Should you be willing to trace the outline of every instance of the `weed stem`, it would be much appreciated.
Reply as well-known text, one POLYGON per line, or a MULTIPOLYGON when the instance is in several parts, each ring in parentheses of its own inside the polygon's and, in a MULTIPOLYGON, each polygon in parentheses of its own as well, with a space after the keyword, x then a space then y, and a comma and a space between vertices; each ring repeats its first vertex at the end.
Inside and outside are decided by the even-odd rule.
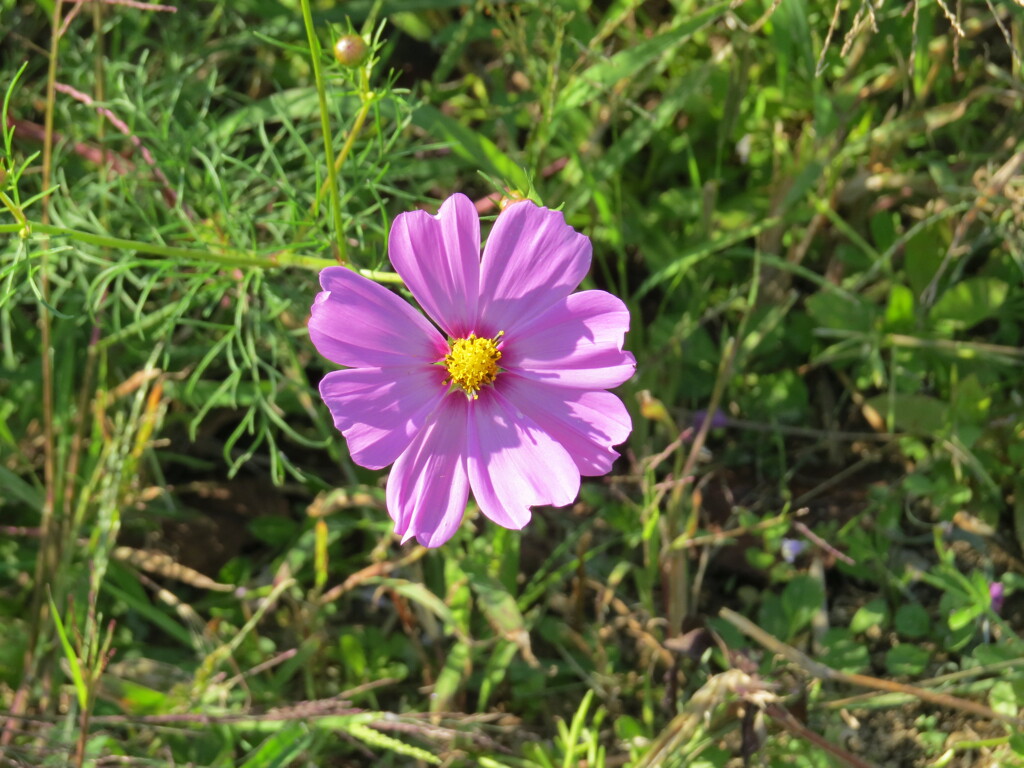
POLYGON ((1024 727, 1024 721, 1014 716, 1002 714, 980 703, 920 687, 865 675, 844 673, 812 659, 800 651, 776 638, 741 615, 727 608, 722 608, 718 615, 774 654, 780 655, 801 668, 808 674, 821 679, 874 690, 906 694, 938 706, 965 711, 988 720, 1004 722, 1019 728, 1024 727))
MULTIPOLYGON (((202 263, 213 263, 227 267, 268 269, 294 267, 317 270, 336 265, 336 260, 296 254, 289 251, 280 251, 264 254, 237 251, 231 252, 221 252, 171 246, 155 243, 125 239, 40 223, 26 221, 26 225, 35 233, 57 237, 66 237, 75 241, 107 248, 134 251, 141 253, 202 263)), ((379 283, 402 284, 401 277, 395 273, 363 269, 357 269, 358 274, 379 283)), ((18 232, 24 227, 20 224, 0 224, 0 234, 18 232)))
POLYGON ((333 157, 332 136, 325 85, 320 62, 320 48, 313 22, 309 0, 301 0, 301 8, 308 39, 315 82, 318 95, 321 124, 327 166, 327 182, 330 193, 330 198, 338 258, 338 263, 345 263, 347 256, 347 248, 341 219, 340 204, 337 182, 337 173, 332 162, 333 157))
POLYGON ((4 192, 0 191, 0 200, 19 223, 21 227, 19 234, 24 237, 30 233, 30 228, 29 223, 21 208, 16 205, 4 192))

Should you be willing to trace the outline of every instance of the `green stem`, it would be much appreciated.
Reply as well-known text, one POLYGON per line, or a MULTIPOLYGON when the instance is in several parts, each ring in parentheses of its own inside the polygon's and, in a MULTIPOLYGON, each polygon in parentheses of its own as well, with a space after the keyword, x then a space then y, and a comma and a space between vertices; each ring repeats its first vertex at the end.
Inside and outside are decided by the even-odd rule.
MULTIPOLYGON (((56 468, 57 458, 56 431, 54 423, 53 350, 51 335, 51 314, 49 310, 49 247, 41 250, 39 288, 42 305, 39 309, 40 349, 40 389, 44 444, 43 454, 44 498, 40 513, 42 539, 36 565, 32 615, 33 619, 22 681, 23 686, 33 678, 47 656, 45 626, 48 620, 48 604, 43 600, 42 585, 46 585, 48 596, 51 586, 61 595, 62 583, 57 567, 61 559, 62 523, 55 514, 58 486, 62 481, 56 468)), ((50 48, 47 73, 41 186, 45 191, 51 188, 56 79, 62 21, 62 0, 56 0, 52 10, 50 48)), ((43 225, 49 222, 49 197, 43 196, 41 203, 43 225)), ((44 701, 51 693, 47 685, 43 694, 44 701)), ((20 236, 27 236, 22 226, 20 236)))
MULTIPOLYGON (((356 138, 361 131, 372 105, 372 100, 364 95, 364 99, 350 131, 342 148, 334 162, 333 169, 335 174, 339 173, 353 146, 356 138)), ((328 188, 331 176, 321 186, 314 205, 318 206, 323 196, 324 191, 328 188)))
POLYGON ((337 173, 332 162, 334 155, 332 144, 332 135, 325 86, 320 61, 320 47, 313 23, 309 0, 301 0, 301 8, 310 48, 314 77, 319 100, 319 107, 325 154, 327 162, 327 183, 329 188, 338 257, 339 261, 345 262, 347 254, 347 246, 342 225, 337 180, 337 173))
POLYGON ((27 236, 29 231, 29 224, 22 210, 4 193, 0 190, 0 200, 3 204, 18 221, 22 227, 19 233, 23 236, 27 236))
MULTIPOLYGON (((242 252, 222 252, 178 247, 119 238, 34 222, 25 222, 32 232, 55 237, 66 237, 75 241, 106 248, 135 251, 152 255, 203 263, 211 263, 227 267, 267 269, 293 267, 315 270, 337 265, 336 260, 295 254, 288 251, 280 251, 269 254, 261 254, 242 252)), ((401 278, 394 273, 362 269, 355 270, 358 274, 380 283, 402 284, 401 278)), ((21 224, 0 224, 0 234, 20 232, 23 228, 21 224)))

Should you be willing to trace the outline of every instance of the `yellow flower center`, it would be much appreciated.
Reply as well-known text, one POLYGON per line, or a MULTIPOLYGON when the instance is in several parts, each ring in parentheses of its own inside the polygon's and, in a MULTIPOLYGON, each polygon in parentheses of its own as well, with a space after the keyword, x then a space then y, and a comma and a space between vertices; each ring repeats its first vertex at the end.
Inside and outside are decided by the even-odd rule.
POLYGON ((494 382, 500 370, 498 364, 502 354, 498 347, 498 343, 504 332, 500 332, 494 339, 480 338, 473 334, 466 338, 449 341, 450 351, 443 361, 449 375, 451 384, 458 386, 471 398, 477 399, 480 387, 494 382))

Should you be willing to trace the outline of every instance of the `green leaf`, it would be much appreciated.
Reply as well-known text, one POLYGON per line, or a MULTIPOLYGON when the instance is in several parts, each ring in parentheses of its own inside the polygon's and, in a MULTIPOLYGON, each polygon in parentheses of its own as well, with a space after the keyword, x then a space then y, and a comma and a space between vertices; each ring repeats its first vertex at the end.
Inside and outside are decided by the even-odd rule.
POLYGON ((446 558, 444 564, 444 579, 446 586, 445 603, 449 608, 457 624, 464 632, 468 632, 473 611, 473 595, 469 586, 471 578, 463 569, 461 561, 455 558, 446 558))
POLYGON ((30 485, 6 467, 0 466, 0 499, 13 499, 21 502, 33 510, 37 510, 42 507, 43 499, 43 491, 30 485))
POLYGON ((486 711, 491 695, 505 679, 510 665, 519 648, 512 642, 501 642, 494 651, 488 655, 482 675, 477 706, 478 711, 486 711))
POLYGON ((301 87, 278 91, 264 99, 253 102, 230 113, 218 123, 211 133, 211 138, 218 142, 225 142, 239 132, 287 119, 302 122, 317 114, 319 107, 317 90, 312 87, 301 87))
POLYGON ((744 552, 744 556, 746 560, 753 568, 761 570, 770 568, 776 562, 776 556, 774 553, 765 551, 759 548, 749 547, 744 552))
POLYGON ((284 724, 279 731, 273 734, 257 747, 251 751, 239 768, 284 768, 294 763, 295 759, 313 742, 313 736, 302 723, 293 722, 284 724))
POLYGON ((422 105, 412 115, 412 122, 430 134, 448 143, 453 152, 487 174, 503 180, 521 190, 527 190, 531 187, 529 178, 522 168, 492 142, 481 133, 470 128, 459 121, 446 115, 439 110, 429 105, 422 105))
POLYGON ((795 578, 787 584, 782 593, 781 603, 788 620, 788 636, 792 637, 808 625, 815 614, 822 609, 825 597, 823 586, 819 580, 809 575, 802 575, 795 578))
POLYGON ((89 696, 88 690, 77 654, 71 644, 56 606, 51 596, 48 597, 51 612, 74 686, 79 706, 83 711, 87 709, 89 696))
POLYGON ((11 616, 6 601, 0 601, 0 616, 3 621, 0 630, 0 683, 15 688, 21 683, 23 673, 22 664, 29 642, 29 630, 27 624, 24 620, 11 616))
POLYGON ((413 12, 397 12, 389 15, 389 20, 393 25, 411 38, 424 43, 429 42, 434 35, 434 31, 421 15, 413 12))
POLYGON ((885 655, 885 662, 886 668, 890 674, 913 676, 919 675, 923 672, 930 660, 930 653, 925 649, 915 645, 904 644, 888 649, 885 655))
POLYGON ((444 666, 438 675, 430 701, 430 712, 444 712, 451 711, 455 697, 462 688, 472 672, 471 646, 464 642, 457 642, 447 653, 444 666))
POLYGON ((786 611, 782 608, 780 597, 773 593, 768 592, 763 594, 758 613, 758 624, 771 635, 780 638, 787 639, 788 624, 786 611))
POLYGON ((857 634, 861 634, 874 627, 884 628, 888 624, 889 610, 887 602, 881 598, 876 598, 858 609, 851 620, 849 630, 857 634))
POLYGON ((446 623, 461 641, 469 641, 465 634, 459 627, 450 609, 440 598, 421 584, 395 578, 371 578, 366 580, 365 584, 379 584, 394 590, 402 596, 418 604, 432 613, 446 623))
MULTIPOLYGON (((734 757, 734 752, 718 747, 712 745, 705 749, 702 748, 699 752, 699 758, 695 754, 693 758, 687 760, 685 764, 693 768, 719 768, 729 763, 734 757)), ((709 743, 707 740, 702 743, 702 746, 709 743)))
POLYGON ((931 621, 927 610, 918 603, 909 603, 898 608, 894 617, 894 627, 899 634, 907 638, 916 639, 926 636, 931 628, 931 621))
MULTIPOLYGON (((764 219, 746 228, 725 234, 712 240, 704 240, 693 245, 676 249, 678 254, 670 264, 646 278, 639 287, 634 298, 639 299, 654 288, 694 268, 697 264, 713 255, 732 248, 758 235, 764 230, 778 223, 777 219, 764 219)), ((765 259, 766 264, 771 260, 765 259)))
POLYGON ((563 760, 563 768, 571 768, 575 763, 574 749, 579 742, 585 724, 588 711, 594 696, 594 689, 590 688, 586 692, 570 724, 567 738, 565 739, 566 749, 563 760))
POLYGON ((275 546, 282 546, 288 543, 295 537, 299 524, 290 518, 275 516, 255 517, 249 524, 249 528, 254 537, 267 544, 275 546))
POLYGON ((634 120, 605 152, 594 159, 593 172, 598 179, 607 179, 620 172, 632 158, 649 146, 656 133, 663 130, 675 120, 698 91, 698 87, 704 84, 704 77, 682 82, 666 93, 661 101, 646 117, 634 120))
POLYGON ((881 252, 888 250, 895 242, 897 238, 897 232, 896 228, 899 218, 892 210, 884 210, 873 215, 869 221, 869 226, 875 248, 881 252))
POLYGON ((194 648, 194 637, 180 623, 154 604, 130 590, 115 585, 115 581, 121 580, 132 584, 134 577, 128 573, 125 566, 112 560, 107 578, 101 583, 101 589, 116 599, 126 604, 130 611, 153 624, 187 648, 194 648))
POLYGON ((950 613, 947 622, 949 627, 952 631, 956 632, 966 627, 985 611, 988 606, 981 604, 973 604, 957 609, 950 613))
POLYGON ((801 85, 814 76, 815 58, 812 46, 814 36, 811 31, 806 0, 785 0, 777 5, 777 10, 770 20, 770 27, 777 57, 778 74, 780 85, 786 91, 787 75, 794 72, 801 76, 801 85))
POLYGON ((882 394, 868 399, 867 404, 882 414, 888 414, 891 406, 895 428, 899 430, 928 435, 945 432, 949 425, 949 409, 946 403, 936 398, 925 395, 913 394, 897 394, 893 396, 882 394))
POLYGON ((939 220, 923 227, 907 240, 904 247, 904 266, 908 283, 914 295, 919 296, 926 290, 942 262, 949 243, 949 227, 947 222, 939 220))
POLYGON ((608 91, 621 80, 633 78, 644 70, 654 66, 657 59, 682 44, 695 32, 718 17, 731 3, 719 2, 691 16, 679 15, 680 23, 671 29, 647 40, 631 46, 587 68, 567 84, 558 100, 558 109, 562 111, 577 109, 608 91))
POLYGON ((914 310, 915 306, 914 293, 907 287, 900 284, 894 284, 891 289, 885 316, 885 329, 891 332, 903 333, 912 331, 915 326, 915 315, 914 310))
POLYGON ((1009 745, 1017 757, 1024 758, 1024 732, 1011 734, 1009 741, 1009 745))
POLYGON ((843 331, 867 333, 873 329, 878 310, 876 307, 860 299, 849 300, 831 293, 820 292, 806 299, 806 307, 808 312, 817 322, 820 327, 843 331))
POLYGON ((954 285, 943 294, 931 309, 930 317, 933 322, 944 321, 956 328, 962 329, 971 327, 984 320, 997 316, 1007 296, 1009 287, 1005 281, 990 277, 972 277, 954 285))
POLYGON ((986 388, 979 380, 977 375, 972 373, 959 381, 956 386, 953 395, 952 410, 960 428, 971 426, 981 427, 987 424, 989 411, 992 404, 993 395, 991 387, 986 388))
MULTIPOLYGON (((529 632, 516 600, 499 580, 487 574, 467 568, 471 574, 471 587, 477 598, 477 604, 494 630, 504 639, 515 644, 519 649, 525 661, 533 667, 538 667, 539 663, 532 652, 529 632)), ((467 562, 466 566, 471 566, 472 562, 467 562)))
POLYGON ((634 740, 645 739, 649 736, 648 730, 636 719, 627 715, 620 715, 614 719, 613 726, 616 737, 620 740, 628 743, 634 740))
POLYGON ((169 690, 171 686, 167 685, 163 690, 157 690, 140 682, 126 679, 109 672, 101 675, 96 695, 102 698, 115 701, 120 709, 127 714, 137 715, 157 714, 172 708, 175 704, 164 690, 169 690))
POLYGON ((868 666, 870 659, 867 645, 860 640, 848 629, 840 627, 832 627, 826 632, 822 642, 824 651, 819 660, 828 666, 846 673, 860 673, 868 666))
POLYGON ((366 652, 363 646, 363 633, 358 633, 347 631, 343 631, 338 640, 340 657, 347 675, 352 679, 361 681, 366 679, 368 664, 366 652))
POLYGON ((998 713, 1010 717, 1017 717, 1024 702, 1024 688, 1018 681, 1016 685, 1009 680, 1001 680, 994 683, 989 693, 989 705, 998 713))
POLYGON ((974 648, 970 655, 972 657, 969 665, 965 663, 964 667, 977 665, 1004 665, 1008 663, 1017 664, 1021 659, 1020 648, 1012 645, 1006 646, 998 644, 982 644, 974 648))

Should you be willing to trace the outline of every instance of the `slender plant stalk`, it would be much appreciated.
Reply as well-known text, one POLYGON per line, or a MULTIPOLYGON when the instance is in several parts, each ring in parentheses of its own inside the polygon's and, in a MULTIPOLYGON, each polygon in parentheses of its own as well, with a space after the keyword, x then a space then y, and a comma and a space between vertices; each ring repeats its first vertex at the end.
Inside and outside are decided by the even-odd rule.
POLYGON ((791 734, 812 744, 853 768, 876 768, 875 764, 868 762, 830 742, 806 726, 781 705, 776 703, 770 703, 764 708, 765 713, 791 734))
POLYGON ((722 399, 727 384, 731 378, 735 356, 739 346, 734 336, 727 340, 725 352, 722 357, 706 416, 692 443, 681 470, 677 461, 676 472, 677 484, 673 486, 667 508, 670 529, 666 542, 667 552, 663 555, 668 561, 664 568, 668 580, 666 593, 668 604, 667 616, 671 635, 678 634, 682 628, 682 622, 689 613, 690 602, 689 597, 690 583, 687 555, 681 547, 675 546, 676 542, 686 540, 693 532, 695 511, 692 500, 686 505, 690 511, 691 522, 681 526, 677 511, 682 507, 683 493, 690 485, 690 479, 695 468, 697 459, 707 437, 713 417, 722 399))
POLYGON ((351 128, 341 151, 335 161, 335 171, 339 173, 354 144, 355 140, 361 131, 375 98, 375 94, 370 87, 370 68, 372 64, 372 62, 360 69, 359 76, 361 107, 351 128))
POLYGON ((347 259, 347 247, 342 224, 336 171, 333 162, 334 154, 332 144, 332 134, 325 87, 320 60, 320 46, 313 23, 309 0, 301 0, 301 10, 310 48, 311 58, 316 88, 318 94, 320 115, 325 154, 327 162, 327 181, 330 194, 330 203, 335 233, 338 262, 343 264, 347 259))
MULTIPOLYGON (((333 168, 335 176, 339 173, 353 146, 356 138, 361 131, 372 105, 372 101, 364 91, 362 104, 343 146, 334 162, 333 168)), ((324 193, 329 187, 329 183, 332 177, 330 175, 320 187, 314 206, 319 205, 324 193)))
POLYGON ((91 696, 87 696, 86 701, 86 706, 82 707, 79 716, 78 736, 76 742, 75 749, 74 764, 76 768, 80 768, 84 765, 88 740, 89 714, 91 707, 91 696))
MULTIPOLYGON (((85 430, 89 423, 89 401, 96 364, 97 344, 101 327, 97 324, 93 328, 92 335, 87 350, 86 362, 80 388, 77 407, 74 417, 74 428, 67 468, 63 500, 63 517, 65 521, 65 534, 62 546, 66 549, 73 549, 78 532, 73 507, 80 461, 85 440, 85 430)), ((94 89, 96 102, 102 102, 105 97, 103 56, 103 3, 95 2, 91 5, 94 34, 94 89)), ((95 112, 97 143, 103 147, 105 132, 105 121, 101 113, 95 112)), ((102 186, 107 184, 108 168, 107 163, 99 163, 98 173, 102 186)), ((100 222, 105 225, 107 220, 108 197, 104 196, 101 200, 100 222)))
MULTIPOLYGON (((36 563, 32 618, 29 643, 27 649, 22 685, 30 685, 39 666, 40 639, 49 615, 47 600, 43 599, 44 587, 57 580, 56 568, 60 558, 60 545, 62 537, 54 518, 57 491, 56 452, 53 405, 53 386, 51 317, 49 309, 49 268, 48 245, 44 241, 40 259, 40 289, 43 306, 40 307, 41 387, 44 445, 44 496, 40 518, 42 538, 39 556, 36 563)), ((42 159, 42 189, 49 190, 52 177, 53 131, 55 100, 55 88, 63 7, 62 0, 56 0, 53 7, 51 41, 47 78, 42 159)), ((42 198, 42 226, 49 226, 48 196, 42 198)), ((27 704, 27 697, 20 703, 27 704)))
MULTIPOLYGON (((50 313, 44 309, 41 313, 42 375, 42 386, 45 447, 44 473, 46 493, 42 528, 46 531, 52 515, 55 498, 55 451, 53 423, 51 337, 50 313)), ((56 76, 59 57, 60 29, 62 18, 62 0, 56 0, 53 11, 51 45, 49 56, 44 124, 44 138, 42 154, 42 181, 44 190, 50 188, 52 177, 52 167, 56 76)), ((48 248, 43 247, 41 259, 41 291, 44 302, 49 303, 48 248)), ((43 225, 49 224, 49 196, 44 196, 41 201, 43 225)))
MULTIPOLYGON (((335 260, 299 255, 289 251, 282 251, 266 254, 239 251, 225 252, 170 246, 142 241, 125 239, 40 223, 27 222, 32 232, 55 237, 66 237, 74 241, 107 248, 134 251, 151 255, 203 263, 211 263, 226 267, 270 269, 290 267, 318 270, 338 264, 335 260)), ((366 278, 382 283, 401 284, 401 279, 396 273, 362 269, 354 270, 366 278)), ((0 234, 19 232, 24 228, 19 224, 0 224, 0 234)))
POLYGON ((550 131, 554 118, 563 43, 566 25, 564 19, 556 17, 554 28, 554 39, 552 43, 550 57, 547 63, 544 91, 542 96, 543 104, 539 121, 529 143, 531 148, 530 167, 534 173, 540 173, 544 150, 549 144, 550 131))
POLYGON ((844 673, 812 659, 797 649, 781 641, 741 615, 727 608, 722 608, 719 615, 746 635, 750 637, 770 651, 785 658, 792 663, 800 667, 808 674, 821 679, 879 691, 907 694, 925 702, 947 708, 968 712, 983 719, 1004 722, 1019 728, 1024 728, 1024 719, 999 713, 983 704, 911 685, 865 675, 844 673))
MULTIPOLYGON (((687 593, 690 587, 686 556, 683 547, 688 536, 692 531, 692 525, 688 525, 682 533, 675 512, 680 507, 682 494, 690 484, 690 479, 695 469, 699 454, 706 440, 715 413, 724 396, 727 384, 731 380, 737 354, 743 339, 749 318, 756 307, 760 288, 761 270, 760 251, 755 251, 752 278, 746 308, 740 320, 735 336, 729 338, 721 360, 706 415, 694 438, 684 464, 676 474, 678 482, 673 488, 668 504, 670 535, 666 543, 668 551, 663 555, 669 560, 663 568, 668 575, 667 591, 669 631, 673 635, 681 630, 682 622, 689 612, 690 601, 687 593)), ((691 518, 696 513, 690 502, 691 518)), ((694 584, 695 593, 699 584, 694 584)))
POLYGON ((10 198, 4 192, 0 191, 0 201, 16 219, 22 227, 18 234, 28 235, 29 230, 29 223, 22 209, 10 198))
MULTIPOLYGON (((105 101, 105 51, 103 31, 103 22, 104 4, 100 2, 92 2, 92 16, 94 43, 94 100, 101 103, 105 101)), ((96 123, 96 142, 100 147, 104 147, 106 120, 100 112, 94 112, 96 123)), ((98 167, 98 174, 101 184, 105 186, 108 180, 109 167, 107 163, 100 163, 98 167)), ((100 199, 104 221, 109 204, 109 198, 103 195, 100 199)))
MULTIPOLYGON (((361 132, 376 96, 370 87, 369 70, 373 64, 368 64, 361 69, 359 76, 359 94, 361 101, 361 105, 343 146, 333 164, 333 175, 329 172, 317 191, 315 199, 311 207, 311 218, 314 217, 332 180, 336 180, 354 145, 356 139, 361 132)), ((306 231, 300 230, 299 239, 303 238, 306 231)))

